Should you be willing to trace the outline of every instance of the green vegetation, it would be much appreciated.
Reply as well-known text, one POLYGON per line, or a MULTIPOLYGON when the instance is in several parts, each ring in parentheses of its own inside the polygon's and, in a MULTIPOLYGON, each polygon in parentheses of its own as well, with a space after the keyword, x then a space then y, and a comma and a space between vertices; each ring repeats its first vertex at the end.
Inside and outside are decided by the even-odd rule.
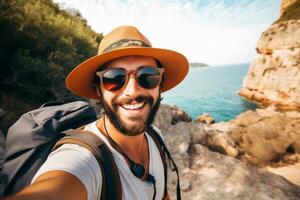
POLYGON ((0 73, 0 106, 6 113, 0 119, 0 128, 5 131, 10 124, 17 119, 21 113, 34 108, 47 101, 59 100, 60 101, 67 101, 74 100, 75 97, 70 94, 65 87, 65 76, 77 65, 89 57, 96 55, 97 47, 103 36, 94 32, 87 24, 86 20, 82 18, 79 12, 72 10, 68 11, 62 10, 50 0, 0 0, 0 60, 1 64, 0 73))

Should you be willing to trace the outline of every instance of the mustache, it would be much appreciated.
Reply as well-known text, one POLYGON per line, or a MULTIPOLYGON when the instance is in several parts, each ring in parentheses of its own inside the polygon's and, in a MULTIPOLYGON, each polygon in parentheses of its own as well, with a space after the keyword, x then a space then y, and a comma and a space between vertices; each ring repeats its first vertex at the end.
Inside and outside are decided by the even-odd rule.
POLYGON ((154 101, 154 100, 155 99, 150 96, 140 95, 134 98, 126 97, 121 99, 123 100, 116 102, 113 103, 113 106, 117 106, 121 104, 129 104, 134 101, 139 102, 137 103, 145 102, 150 104, 150 106, 152 106, 154 101))

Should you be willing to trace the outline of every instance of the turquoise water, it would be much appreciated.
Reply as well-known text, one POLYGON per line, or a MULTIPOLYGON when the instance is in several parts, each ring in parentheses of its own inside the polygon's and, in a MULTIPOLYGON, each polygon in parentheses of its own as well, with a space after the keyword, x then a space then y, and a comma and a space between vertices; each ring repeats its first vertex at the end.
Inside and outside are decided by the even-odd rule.
POLYGON ((191 68, 186 78, 182 83, 172 90, 167 92, 162 95, 164 98, 162 102, 168 104, 177 106, 185 111, 194 119, 198 116, 206 112, 213 116, 216 121, 227 121, 234 118, 239 114, 247 110, 256 108, 257 106, 242 99, 237 93, 237 92, 242 86, 243 79, 248 70, 249 64, 234 64, 236 65, 216 66, 201 68, 191 68))

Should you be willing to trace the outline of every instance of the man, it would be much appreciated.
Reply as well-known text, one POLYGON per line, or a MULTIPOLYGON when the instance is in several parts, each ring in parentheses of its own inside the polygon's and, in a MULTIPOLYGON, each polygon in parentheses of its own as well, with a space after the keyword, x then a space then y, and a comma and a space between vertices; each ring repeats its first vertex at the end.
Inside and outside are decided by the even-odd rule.
MULTIPOLYGON (((100 137, 108 146, 112 153, 120 175, 123 199, 168 199, 168 195, 164 190, 164 173, 162 159, 155 143, 145 130, 152 122, 161 100, 160 95, 175 86, 184 79, 188 71, 188 61, 182 54, 169 50, 151 47, 150 41, 134 27, 128 26, 122 26, 115 29, 103 38, 99 47, 98 55, 89 59, 78 66, 69 74, 66 80, 67 87, 74 93, 80 96, 95 99, 100 99, 105 110, 105 115, 93 123, 86 125, 85 129, 100 137), (130 165, 137 165, 144 170, 140 177, 135 174, 130 165)), ((74 144, 65 144, 50 154, 47 160, 34 177, 31 185, 9 199, 39 199, 93 200, 100 199, 102 182, 100 168, 94 156, 85 148, 74 144)))

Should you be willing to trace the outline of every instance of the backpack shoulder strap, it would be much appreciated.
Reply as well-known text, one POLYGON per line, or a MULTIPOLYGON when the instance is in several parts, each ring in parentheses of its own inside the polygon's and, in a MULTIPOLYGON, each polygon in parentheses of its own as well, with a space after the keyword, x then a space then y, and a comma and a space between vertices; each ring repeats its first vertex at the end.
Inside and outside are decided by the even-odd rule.
POLYGON ((109 199, 114 200, 122 200, 122 191, 120 178, 118 170, 112 154, 105 143, 98 137, 94 134, 88 131, 84 130, 76 129, 77 130, 71 129, 64 131, 66 136, 59 140, 56 144, 53 149, 54 150, 64 144, 77 144, 89 150, 94 156, 98 162, 101 170, 102 176, 102 181, 101 200, 109 199))
POLYGON ((181 200, 180 183, 178 169, 172 157, 163 140, 159 133, 156 132, 152 126, 148 126, 147 131, 147 133, 151 136, 158 148, 162 159, 163 161, 164 169, 165 183, 164 198, 166 194, 167 196, 167 166, 169 165, 166 165, 169 164, 171 171, 175 171, 177 175, 177 186, 176 190, 177 200, 181 200), (167 159, 168 161, 168 163, 167 163, 167 159))
POLYGON ((163 142, 163 141, 158 133, 154 130, 152 126, 149 126, 147 130, 147 132, 151 137, 155 143, 158 149, 163 163, 164 169, 164 180, 165 178, 164 187, 164 198, 167 194, 167 164, 166 159, 161 142, 163 142))

